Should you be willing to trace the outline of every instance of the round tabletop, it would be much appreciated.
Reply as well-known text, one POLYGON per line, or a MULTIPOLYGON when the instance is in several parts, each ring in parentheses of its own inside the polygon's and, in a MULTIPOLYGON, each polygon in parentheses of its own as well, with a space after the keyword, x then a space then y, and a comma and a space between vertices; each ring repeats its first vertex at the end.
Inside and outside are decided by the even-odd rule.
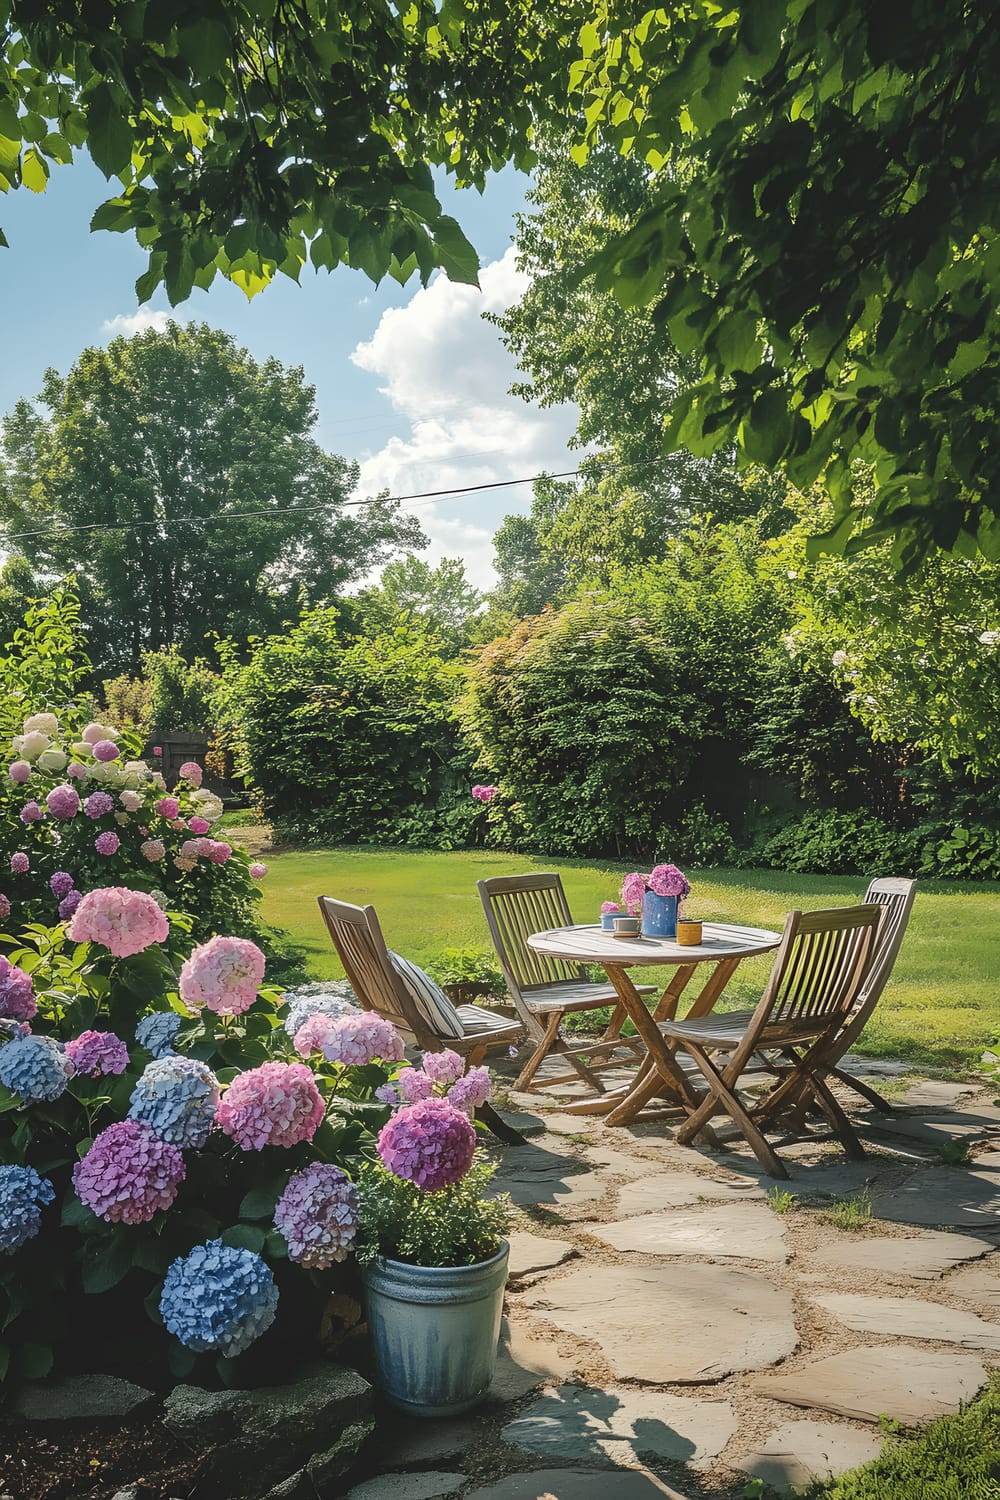
POLYGON ((773 931, 730 924, 704 922, 702 943, 695 945, 681 945, 670 939, 639 937, 619 937, 603 930, 599 924, 574 926, 552 929, 528 936, 526 942, 531 949, 551 957, 578 962, 620 966, 685 965, 736 958, 740 959, 774 950, 781 942, 781 934, 773 931))

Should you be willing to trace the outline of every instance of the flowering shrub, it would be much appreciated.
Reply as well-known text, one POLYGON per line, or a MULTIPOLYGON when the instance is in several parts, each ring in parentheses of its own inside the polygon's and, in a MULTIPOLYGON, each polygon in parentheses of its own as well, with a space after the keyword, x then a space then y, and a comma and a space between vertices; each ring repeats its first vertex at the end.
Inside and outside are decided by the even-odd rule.
POLYGON ((224 840, 208 836, 222 812, 222 802, 202 785, 202 771, 193 761, 184 764, 177 786, 168 791, 160 772, 138 757, 140 743, 133 735, 93 721, 80 728, 74 708, 62 715, 35 713, 24 719, 22 731, 0 746, 0 825, 11 831, 7 880, 0 879, 0 892, 16 924, 69 918, 82 895, 106 885, 135 894, 161 892, 167 909, 189 913, 196 936, 208 937, 222 928, 249 936, 256 928, 253 910, 264 868, 255 863, 253 876, 248 856, 224 840))
POLYGON ((425 1098, 398 1111, 382 1129, 378 1137, 378 1153, 385 1166, 398 1177, 415 1183, 418 1187, 431 1191, 452 1185, 463 1177, 471 1165, 476 1145, 475 1131, 467 1116, 445 1100, 438 1098, 425 1098))
POLYGON ((275 1319, 279 1294, 270 1269, 260 1255, 243 1248, 229 1246, 220 1239, 194 1248, 188 1256, 176 1259, 168 1269, 158 1307, 166 1327, 187 1347, 196 1351, 216 1351, 229 1358, 245 1350, 275 1319))

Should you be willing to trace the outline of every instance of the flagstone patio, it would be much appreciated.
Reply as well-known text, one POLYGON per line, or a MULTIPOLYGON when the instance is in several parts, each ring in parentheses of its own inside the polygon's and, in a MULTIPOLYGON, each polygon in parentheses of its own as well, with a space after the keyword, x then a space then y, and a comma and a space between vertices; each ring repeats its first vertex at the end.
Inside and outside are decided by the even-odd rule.
POLYGON ((498 1377, 486 1406, 468 1418, 422 1425, 384 1413, 365 1477, 360 1474, 350 1500, 540 1500, 737 1500, 752 1477, 780 1492, 870 1461, 883 1446, 882 1415, 911 1426, 955 1410, 983 1387, 1000 1351, 1000 1112, 985 1090, 924 1078, 896 1099, 892 1116, 851 1109, 871 1154, 865 1163, 847 1163, 835 1146, 811 1140, 782 1149, 791 1181, 774 1184, 738 1139, 722 1151, 675 1146, 668 1121, 640 1121, 625 1130, 608 1130, 598 1117, 566 1114, 571 1089, 560 1097, 512 1096, 507 1116, 532 1133, 528 1147, 499 1148, 498 1186, 519 1205, 498 1377), (873 1216, 857 1230, 839 1229, 829 1215, 835 1203, 870 1192, 873 1216), (971 1164, 944 1164, 941 1152, 951 1140, 968 1147, 971 1164), (775 1185, 795 1198, 787 1212, 777 1213, 767 1196, 775 1185))

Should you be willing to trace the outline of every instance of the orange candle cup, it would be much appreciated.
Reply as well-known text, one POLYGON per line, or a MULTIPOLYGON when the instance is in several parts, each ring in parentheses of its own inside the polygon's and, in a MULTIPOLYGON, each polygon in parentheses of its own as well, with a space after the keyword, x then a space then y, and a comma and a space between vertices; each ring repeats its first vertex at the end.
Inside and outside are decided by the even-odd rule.
POLYGON ((701 920, 681 917, 677 921, 677 931, 676 940, 679 946, 697 946, 701 944, 703 935, 703 925, 701 920))

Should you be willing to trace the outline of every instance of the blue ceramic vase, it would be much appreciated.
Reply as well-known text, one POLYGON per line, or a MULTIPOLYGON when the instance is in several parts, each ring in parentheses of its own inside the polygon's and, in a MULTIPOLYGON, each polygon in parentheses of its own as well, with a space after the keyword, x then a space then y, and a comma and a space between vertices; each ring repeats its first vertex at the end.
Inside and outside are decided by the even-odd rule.
POLYGON ((675 939, 676 929, 678 906, 678 896, 661 896, 647 890, 642 897, 642 936, 654 938, 675 939))

